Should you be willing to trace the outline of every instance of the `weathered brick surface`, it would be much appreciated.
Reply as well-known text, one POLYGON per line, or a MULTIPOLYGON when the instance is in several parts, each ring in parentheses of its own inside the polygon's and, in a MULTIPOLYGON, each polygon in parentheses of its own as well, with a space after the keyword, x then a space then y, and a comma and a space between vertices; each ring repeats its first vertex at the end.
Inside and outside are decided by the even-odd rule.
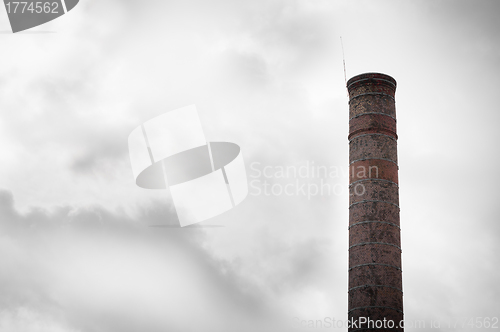
POLYGON ((397 140, 396 124, 396 120, 390 117, 385 115, 375 114, 366 114, 357 117, 351 120, 349 124, 349 134, 348 138, 349 140, 359 135, 369 133, 382 133, 393 137, 397 140))
POLYGON ((355 287, 365 285, 386 285, 402 289, 402 284, 401 271, 392 267, 380 265, 367 265, 352 269, 349 274, 349 289, 355 287))
POLYGON ((349 118, 351 119, 357 116, 367 113, 383 113, 395 118, 395 105, 393 100, 389 97, 381 95, 364 95, 350 101, 350 111, 349 118))
POLYGON ((387 136, 372 134, 362 136, 358 136, 349 142, 350 163, 356 160, 371 158, 378 158, 391 160, 397 164, 397 144, 395 140, 387 136))
POLYGON ((400 247, 400 229, 392 225, 385 223, 365 223, 356 225, 351 228, 349 232, 349 246, 359 243, 372 242, 379 242, 388 243, 396 245, 400 247))
POLYGON ((363 181, 349 187, 350 200, 349 204, 359 203, 366 200, 376 200, 385 201, 399 206, 398 186, 394 183, 386 181, 363 181))
POLYGON ((352 247, 349 250, 349 267, 353 267, 364 264, 375 263, 385 264, 398 267, 401 267, 401 253, 400 249, 394 246, 384 244, 372 243, 370 244, 365 244, 352 247))
POLYGON ((359 222, 368 220, 389 222, 395 224, 399 226, 400 221, 399 216, 399 208, 393 205, 381 202, 365 202, 367 203, 358 204, 354 205, 349 208, 349 226, 359 222))
POLYGON ((368 287, 363 287, 354 289, 349 292, 349 300, 351 305, 355 304, 363 306, 385 306, 393 308, 398 308, 402 307, 402 302, 401 291, 394 288, 386 287, 376 287, 370 286, 368 287))
MULTIPOLYGON (((356 319, 360 317, 367 317, 373 320, 393 319, 396 323, 395 328, 403 317, 403 307, 400 229, 398 183, 396 115, 394 96, 397 84, 394 79, 384 74, 368 73, 351 78, 347 83, 350 98, 349 105, 349 161, 350 165, 349 208, 349 319, 356 319)), ((374 329, 378 331, 403 331, 402 329, 374 329)), ((350 332, 357 329, 350 327, 350 332)))
POLYGON ((393 182, 398 183, 398 166, 394 163, 390 161, 386 160, 374 159, 363 160, 357 161, 351 164, 349 168, 349 176, 350 184, 354 182, 359 180, 374 179, 379 179, 388 180, 393 182))
POLYGON ((395 86, 381 80, 376 79, 372 79, 368 81, 359 80, 351 85, 349 81, 348 84, 350 103, 359 98, 365 97, 366 94, 380 93, 380 96, 393 100, 395 92, 395 86))

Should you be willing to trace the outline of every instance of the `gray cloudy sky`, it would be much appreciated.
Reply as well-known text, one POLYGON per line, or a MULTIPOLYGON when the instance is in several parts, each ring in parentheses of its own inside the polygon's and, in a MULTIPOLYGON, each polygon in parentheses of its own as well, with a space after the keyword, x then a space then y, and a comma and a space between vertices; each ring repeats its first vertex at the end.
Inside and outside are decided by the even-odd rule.
POLYGON ((405 316, 407 320, 452 320, 500 316, 499 258, 498 155, 500 113, 497 99, 500 62, 499 1, 457 1, 189 0, 185 1, 82 0, 76 8, 59 19, 23 33, 11 34, 6 12, 0 9, 0 189, 0 331, 24 332, 235 331, 255 330, 274 323, 287 327, 298 320, 347 319, 347 223, 348 108, 339 36, 343 38, 348 77, 374 70, 391 75, 399 82, 396 94, 399 138, 400 192, 405 316), (248 198, 238 207, 206 222, 219 228, 150 228, 150 224, 172 224, 176 216, 165 192, 136 188, 128 159, 127 136, 133 128, 158 114, 196 103, 207 139, 240 144, 252 186, 248 198), (327 183, 341 190, 323 195, 264 195, 264 181, 277 186, 327 183), (261 172, 314 164, 333 170, 327 178, 265 177, 261 172))

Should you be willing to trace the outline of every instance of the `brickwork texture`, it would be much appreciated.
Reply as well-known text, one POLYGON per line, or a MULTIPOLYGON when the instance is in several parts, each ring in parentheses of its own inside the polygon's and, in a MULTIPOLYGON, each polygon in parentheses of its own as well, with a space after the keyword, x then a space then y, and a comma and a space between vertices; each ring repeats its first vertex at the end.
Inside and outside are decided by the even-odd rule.
POLYGON ((378 328, 374 326, 353 326, 348 331, 404 331, 398 326, 403 317, 403 306, 399 201, 396 118, 395 99, 396 81, 388 75, 377 73, 366 73, 351 78, 347 83, 349 98, 349 198, 349 276, 348 317, 350 321, 360 321, 361 317, 375 321, 387 321, 392 320, 395 324, 393 328, 378 328))

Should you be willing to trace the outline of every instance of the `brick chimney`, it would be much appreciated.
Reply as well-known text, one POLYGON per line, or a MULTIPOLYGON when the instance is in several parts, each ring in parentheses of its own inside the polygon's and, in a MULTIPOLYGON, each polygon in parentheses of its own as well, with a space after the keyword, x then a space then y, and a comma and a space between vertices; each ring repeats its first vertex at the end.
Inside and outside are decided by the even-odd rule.
POLYGON ((357 322, 348 331, 368 331, 373 330, 382 331, 404 331, 398 326, 403 318, 403 304, 400 233, 400 221, 398 185, 397 145, 395 99, 396 81, 388 75, 377 73, 365 73, 352 78, 346 83, 349 94, 349 183, 349 278, 348 315, 349 321, 357 322), (391 320, 395 323, 391 329, 391 320))

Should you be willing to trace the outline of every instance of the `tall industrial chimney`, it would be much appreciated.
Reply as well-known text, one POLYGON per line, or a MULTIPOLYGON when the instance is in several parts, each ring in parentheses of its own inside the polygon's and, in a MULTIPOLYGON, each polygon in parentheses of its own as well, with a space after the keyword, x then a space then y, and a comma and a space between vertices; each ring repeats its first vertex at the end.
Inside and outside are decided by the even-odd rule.
POLYGON ((349 331, 368 330, 402 331, 399 324, 403 319, 403 304, 398 183, 397 146, 395 100, 396 81, 388 75, 377 73, 365 73, 352 78, 346 83, 349 94, 349 160, 350 164, 349 207, 349 276, 348 317, 351 324, 349 331))

